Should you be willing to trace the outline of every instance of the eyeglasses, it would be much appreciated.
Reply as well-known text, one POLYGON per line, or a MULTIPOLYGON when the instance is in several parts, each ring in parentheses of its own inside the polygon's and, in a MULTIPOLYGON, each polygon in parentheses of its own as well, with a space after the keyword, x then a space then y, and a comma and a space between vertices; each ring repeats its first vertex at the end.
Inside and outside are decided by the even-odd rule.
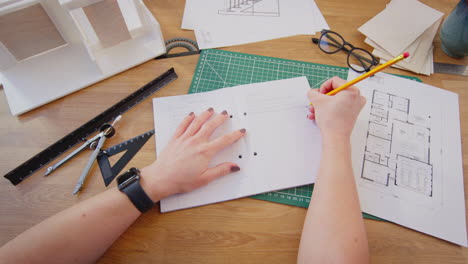
POLYGON ((320 39, 312 38, 312 42, 318 45, 321 50, 328 54, 338 53, 341 49, 348 53, 347 60, 348 67, 352 69, 357 72, 366 72, 370 71, 371 67, 376 66, 380 63, 372 54, 367 51, 363 49, 354 47, 353 45, 345 41, 342 36, 335 32, 328 30, 322 30, 320 39), (352 65, 357 65, 363 68, 357 68, 352 65))

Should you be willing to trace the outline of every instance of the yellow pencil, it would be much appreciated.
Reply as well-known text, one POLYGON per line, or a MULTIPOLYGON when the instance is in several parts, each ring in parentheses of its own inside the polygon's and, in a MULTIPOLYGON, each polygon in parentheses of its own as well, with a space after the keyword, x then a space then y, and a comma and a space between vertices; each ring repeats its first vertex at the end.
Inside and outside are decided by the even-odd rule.
POLYGON ((326 95, 333 95, 367 78, 384 69, 410 56, 409 55, 409 54, 410 53, 406 52, 383 64, 364 74, 358 77, 353 80, 348 82, 341 86, 327 93, 326 95))

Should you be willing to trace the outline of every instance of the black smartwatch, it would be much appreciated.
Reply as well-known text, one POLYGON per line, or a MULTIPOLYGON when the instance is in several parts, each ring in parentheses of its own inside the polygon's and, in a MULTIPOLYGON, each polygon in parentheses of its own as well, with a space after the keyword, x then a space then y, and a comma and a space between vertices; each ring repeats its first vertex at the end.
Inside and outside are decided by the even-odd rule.
POLYGON ((154 207, 154 203, 151 199, 146 193, 141 186, 140 181, 141 176, 140 171, 136 168, 132 168, 128 170, 128 171, 117 177, 117 182, 119 190, 126 194, 130 200, 140 212, 144 213, 154 207))

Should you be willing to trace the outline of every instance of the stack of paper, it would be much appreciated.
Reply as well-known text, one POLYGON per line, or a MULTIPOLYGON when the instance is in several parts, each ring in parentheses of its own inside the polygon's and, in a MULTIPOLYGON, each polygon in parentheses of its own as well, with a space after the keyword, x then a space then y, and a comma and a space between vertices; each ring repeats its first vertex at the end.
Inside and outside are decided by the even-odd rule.
POLYGON ((187 0, 182 23, 182 28, 187 29, 194 30, 200 49, 212 48, 236 45, 302 34, 309 34, 313 35, 323 29, 328 29, 328 25, 317 6, 314 0, 297 0, 293 1, 283 0, 187 0))
POLYGON ((220 178, 203 187, 188 193, 172 195, 161 200, 161 212, 165 212, 225 201, 271 191, 299 186, 313 183, 319 166, 321 147, 321 138, 319 129, 315 124, 306 118, 309 102, 305 94, 310 88, 306 77, 296 78, 244 85, 220 89, 208 92, 153 99, 155 125, 159 128, 156 136, 157 152, 158 156, 169 141, 181 120, 191 111, 198 113, 212 107, 219 112, 226 109, 231 117, 212 135, 212 139, 240 128, 246 128, 247 134, 234 144, 217 154, 212 162, 211 166, 228 161, 237 163, 240 167, 240 171, 220 178))
POLYGON ((375 48, 373 54, 381 59, 382 63, 399 55, 406 51, 410 53, 410 57, 396 64, 397 67, 417 73, 428 75, 433 74, 433 48, 432 43, 442 19, 443 13, 423 4, 416 0, 392 0, 383 11, 357 29, 366 36, 365 42, 375 48))

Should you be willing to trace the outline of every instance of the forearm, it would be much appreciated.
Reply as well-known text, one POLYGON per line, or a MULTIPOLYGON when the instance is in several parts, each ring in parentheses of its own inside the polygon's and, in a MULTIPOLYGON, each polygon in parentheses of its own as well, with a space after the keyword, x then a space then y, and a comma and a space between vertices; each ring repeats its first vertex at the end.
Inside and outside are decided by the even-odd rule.
MULTIPOLYGON (((13 263, 88 263, 95 262, 112 244, 141 214, 124 193, 120 192, 117 187, 105 192, 63 211, 35 226, 0 248, 0 262, 13 263)), ((191 112, 182 121, 174 133, 172 138, 158 157, 158 161, 141 170, 141 186, 152 201, 156 202, 167 196, 177 193, 188 192, 202 186, 219 177, 240 170, 237 164, 232 162, 224 162, 212 168, 208 168, 210 162, 215 155, 223 149, 233 144, 246 134, 246 129, 240 129, 224 135, 214 140, 210 140, 211 134, 228 119, 227 110, 215 115, 213 108, 209 108, 198 116, 191 112)))
POLYGON ((112 244, 141 214, 124 194, 117 189, 113 188, 63 211, 49 218, 21 234, 0 249, 0 258, 7 263, 91 263, 96 261, 112 244))
POLYGON ((324 138, 321 162, 312 198, 305 221, 298 259, 300 263, 367 263, 369 257, 367 238, 362 217, 351 164, 351 148, 349 139, 337 138, 324 138))

